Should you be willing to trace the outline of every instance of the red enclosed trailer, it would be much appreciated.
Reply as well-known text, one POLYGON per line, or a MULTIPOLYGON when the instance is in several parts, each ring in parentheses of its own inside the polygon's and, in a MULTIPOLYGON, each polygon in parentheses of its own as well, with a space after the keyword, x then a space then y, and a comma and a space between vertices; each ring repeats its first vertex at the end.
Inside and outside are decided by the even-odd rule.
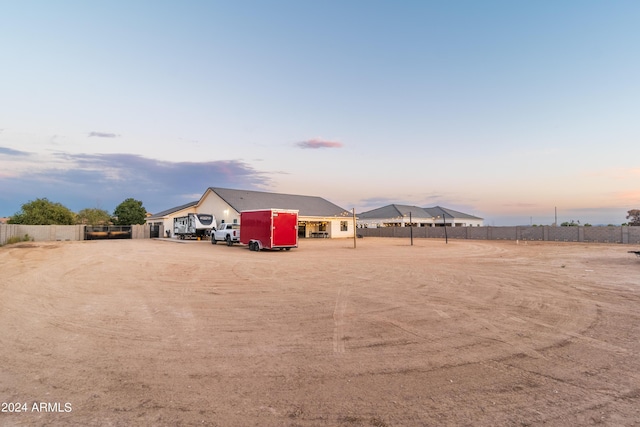
POLYGON ((262 249, 285 249, 287 250, 298 247, 298 210, 276 209, 263 209, 257 210, 242 211, 240 214, 240 242, 249 245, 250 250, 258 251, 262 249))

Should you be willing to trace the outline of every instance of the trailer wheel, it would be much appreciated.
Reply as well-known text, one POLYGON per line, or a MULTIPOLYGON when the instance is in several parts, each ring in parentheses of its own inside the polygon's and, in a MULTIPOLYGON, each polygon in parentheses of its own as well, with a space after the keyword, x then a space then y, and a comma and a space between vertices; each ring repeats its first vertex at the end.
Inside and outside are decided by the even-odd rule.
POLYGON ((286 251, 288 251, 292 248, 285 248, 286 251))

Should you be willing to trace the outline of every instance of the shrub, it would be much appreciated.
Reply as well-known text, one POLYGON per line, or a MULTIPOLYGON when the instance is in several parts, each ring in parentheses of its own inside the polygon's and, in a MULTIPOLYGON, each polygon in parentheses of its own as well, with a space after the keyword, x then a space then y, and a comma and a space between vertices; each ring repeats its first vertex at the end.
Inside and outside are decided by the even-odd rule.
POLYGON ((17 236, 13 236, 7 239, 6 244, 5 242, 6 245, 11 244, 13 244, 21 242, 33 241, 33 238, 31 237, 27 234, 26 233, 23 237, 17 236))

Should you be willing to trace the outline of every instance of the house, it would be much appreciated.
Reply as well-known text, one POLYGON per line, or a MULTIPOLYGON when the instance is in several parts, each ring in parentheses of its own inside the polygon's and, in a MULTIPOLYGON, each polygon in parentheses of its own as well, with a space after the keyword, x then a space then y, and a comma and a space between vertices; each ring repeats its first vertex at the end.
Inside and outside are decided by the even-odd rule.
POLYGON ((438 206, 429 208, 423 208, 415 206, 395 204, 385 206, 358 214, 357 226, 363 228, 390 227, 394 226, 401 227, 408 226, 412 223, 414 227, 432 227, 445 225, 450 227, 479 226, 483 226, 483 219, 474 216, 450 209, 438 206))
POLYGON ((269 209, 270 208, 299 210, 298 237, 329 237, 333 238, 354 236, 353 217, 352 213, 320 197, 223 188, 209 187, 198 201, 192 202, 154 214, 146 219, 147 224, 154 226, 164 226, 164 230, 173 233, 173 219, 192 213, 213 214, 218 224, 231 222, 240 224, 240 212, 244 210, 269 209))

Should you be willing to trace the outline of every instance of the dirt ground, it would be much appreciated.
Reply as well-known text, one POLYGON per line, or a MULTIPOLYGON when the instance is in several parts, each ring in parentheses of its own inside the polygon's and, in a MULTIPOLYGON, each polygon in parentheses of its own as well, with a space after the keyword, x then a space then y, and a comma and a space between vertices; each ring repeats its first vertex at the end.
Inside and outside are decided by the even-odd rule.
POLYGON ((301 240, 298 250, 254 253, 244 247, 195 242, 148 240, 21 243, 0 248, 0 426, 39 425, 131 426, 136 425, 282 426, 584 426, 589 425, 640 426, 640 259, 626 251, 638 249, 629 245, 522 242, 418 240, 369 238, 354 240, 301 240))

